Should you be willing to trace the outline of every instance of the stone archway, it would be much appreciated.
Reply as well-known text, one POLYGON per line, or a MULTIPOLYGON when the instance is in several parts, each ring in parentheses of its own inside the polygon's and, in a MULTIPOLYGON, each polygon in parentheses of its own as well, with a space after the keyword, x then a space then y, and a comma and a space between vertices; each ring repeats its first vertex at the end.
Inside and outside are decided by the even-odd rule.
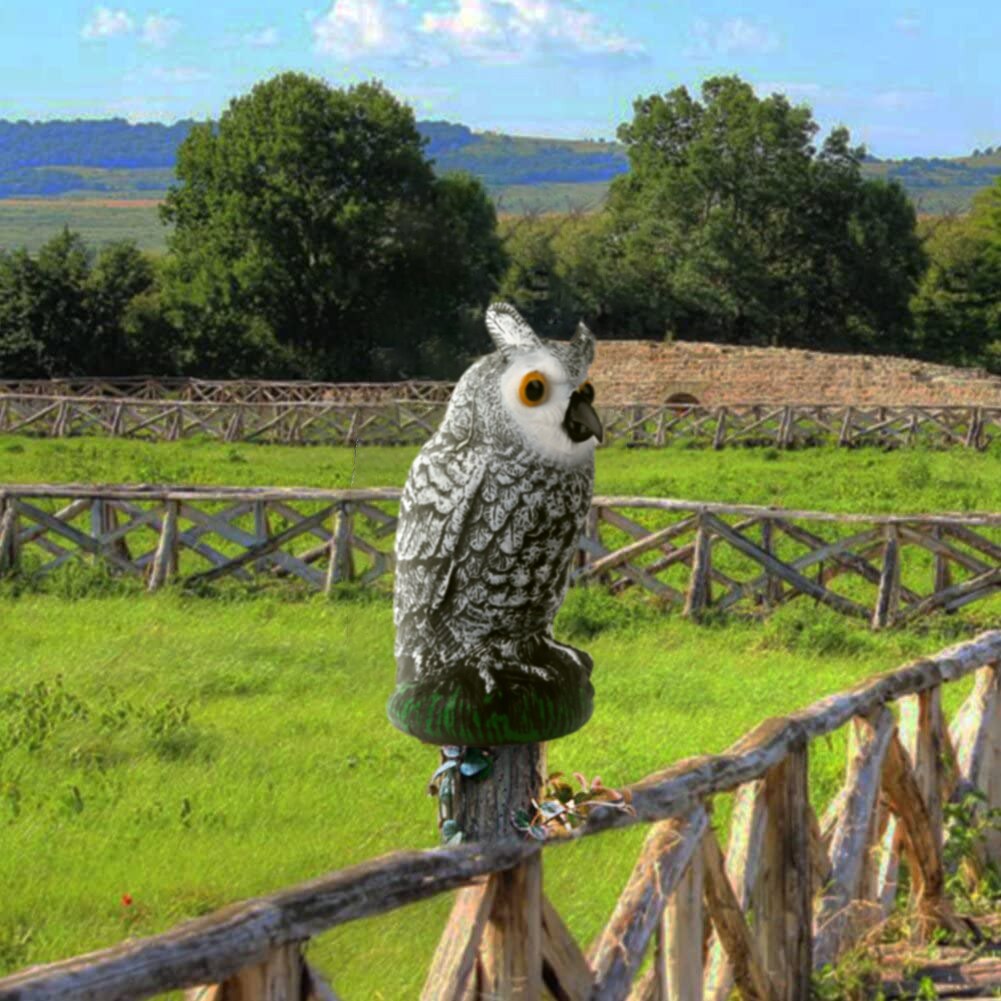
POLYGON ((665 401, 665 404, 671 406, 675 410, 680 412, 689 407, 701 405, 701 401, 692 394, 684 392, 671 393, 665 401))

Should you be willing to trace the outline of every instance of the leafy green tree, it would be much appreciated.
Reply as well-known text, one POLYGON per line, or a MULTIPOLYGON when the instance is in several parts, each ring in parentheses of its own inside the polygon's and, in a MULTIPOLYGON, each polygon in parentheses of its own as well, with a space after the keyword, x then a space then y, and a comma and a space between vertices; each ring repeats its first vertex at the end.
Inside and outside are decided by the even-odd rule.
POLYGON ((887 351, 907 349, 911 335, 908 301, 925 266, 911 208, 897 187, 864 182, 859 169, 864 150, 851 146, 847 129, 835 129, 817 150, 813 142, 818 129, 807 106, 792 107, 782 94, 759 99, 750 86, 735 77, 717 77, 704 82, 699 102, 684 87, 635 101, 633 121, 620 127, 618 136, 627 146, 632 172, 613 181, 608 204, 617 288, 629 291, 611 325, 649 336, 668 334, 690 339, 887 351))
POLYGON ((926 357, 951 363, 982 364, 1001 374, 1001 182, 999 178, 993 186, 978 194, 968 215, 936 221, 926 241, 931 263, 913 303, 920 349, 926 357))
POLYGON ((24 249, 0 254, 0 371, 13 376, 115 375, 142 372, 166 374, 177 371, 182 361, 178 355, 176 332, 168 324, 159 303, 156 272, 152 260, 127 241, 106 245, 94 260, 78 234, 65 229, 42 246, 35 258, 24 249))
POLYGON ((166 299, 204 369, 219 373, 252 370, 359 378, 386 375, 401 361, 422 365, 420 352, 403 338, 422 338, 436 321, 445 323, 434 332, 445 341, 456 336, 462 309, 485 304, 500 268, 492 209, 481 186, 471 180, 435 179, 411 112, 378 83, 364 83, 341 91, 300 73, 285 73, 256 85, 250 93, 232 101, 217 123, 195 126, 179 150, 176 171, 180 184, 169 192, 162 215, 175 226, 169 243, 174 259, 167 278, 166 299), (448 244, 463 237, 473 239, 473 245, 448 244), (428 237, 441 253, 428 255, 428 237))
MULTIPOLYGON (((88 310, 91 325, 92 349, 88 367, 90 374, 103 375, 139 374, 170 374, 176 366, 167 361, 164 351, 136 323, 137 312, 133 302, 140 297, 145 297, 144 322, 151 330, 162 321, 153 315, 151 304, 155 299, 156 276, 151 258, 141 252, 133 241, 117 241, 102 248, 87 278, 88 310)), ((174 339, 167 330, 162 330, 167 347, 174 339)))
POLYGON ((18 377, 86 374, 92 359, 92 334, 87 298, 88 254, 80 236, 66 228, 45 244, 34 258, 24 249, 0 255, 0 370, 18 377))

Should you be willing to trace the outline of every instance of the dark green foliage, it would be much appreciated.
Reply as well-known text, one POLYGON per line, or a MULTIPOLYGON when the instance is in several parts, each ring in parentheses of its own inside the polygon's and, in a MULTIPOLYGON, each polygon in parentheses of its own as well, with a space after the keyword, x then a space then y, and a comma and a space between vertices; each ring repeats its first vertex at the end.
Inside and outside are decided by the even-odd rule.
POLYGON ((889 352, 907 350, 910 324, 908 301, 925 264, 916 232, 914 214, 901 190, 892 185, 864 181, 859 170, 864 150, 851 146, 847 129, 834 129, 818 150, 812 143, 818 129, 807 106, 792 107, 781 94, 759 100, 749 85, 734 77, 716 77, 703 84, 701 103, 684 88, 636 101, 633 122, 620 127, 620 137, 628 146, 632 172, 613 183, 609 203, 615 243, 621 248, 618 263, 634 290, 651 289, 653 309, 641 300, 623 319, 627 326, 658 337, 666 333, 687 339, 889 352))
POLYGON ((483 188, 470 178, 436 180, 424 153, 412 112, 376 82, 339 90, 299 73, 285 73, 255 86, 249 94, 233 100, 216 125, 194 126, 177 153, 179 186, 169 192, 162 215, 176 226, 170 240, 173 260, 167 274, 167 299, 181 329, 193 332, 202 374, 285 374, 358 379, 419 374, 425 363, 420 342, 431 339, 430 356, 441 357, 443 341, 453 355, 463 336, 466 311, 485 306, 502 263, 493 212, 483 188))
POLYGON ((707 80, 699 102, 683 88, 636 101, 634 120, 619 129, 628 150, 632 170, 612 183, 608 205, 602 214, 510 220, 505 231, 511 263, 500 290, 540 329, 564 333, 583 315, 602 334, 618 337, 661 337, 885 353, 914 351, 909 303, 926 263, 912 207, 898 185, 862 178, 862 149, 852 147, 846 129, 835 129, 817 149, 813 144, 817 128, 807 107, 793 107, 780 94, 760 100, 749 85, 732 76, 707 80))
POLYGON ((14 376, 116 375, 140 372, 172 372, 178 364, 172 356, 175 340, 158 305, 156 276, 151 260, 127 240, 107 245, 94 260, 78 234, 65 229, 43 246, 35 258, 23 250, 0 254, 0 374, 14 376))
POLYGON ((1000 178, 992 187, 978 195, 968 216, 937 220, 930 228, 927 244, 932 262, 913 304, 921 353, 938 361, 981 364, 1001 374, 1001 182, 1000 178))

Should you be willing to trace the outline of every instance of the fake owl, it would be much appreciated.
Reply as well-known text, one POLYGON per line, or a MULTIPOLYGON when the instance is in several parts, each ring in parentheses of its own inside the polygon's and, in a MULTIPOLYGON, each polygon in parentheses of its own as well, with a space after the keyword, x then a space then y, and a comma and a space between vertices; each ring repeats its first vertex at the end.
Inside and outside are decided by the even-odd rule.
POLYGON ((442 423, 412 464, 402 495, 397 533, 394 609, 397 686, 388 706, 389 719, 401 730, 429 743, 481 746, 535 742, 573 732, 585 723, 592 712, 591 658, 584 652, 553 640, 551 626, 567 589, 571 566, 592 495, 595 444, 602 439, 602 426, 592 406, 594 393, 587 377, 595 346, 594 336, 582 322, 568 343, 540 339, 513 306, 498 302, 487 310, 486 323, 497 350, 474 363, 457 383, 442 423))

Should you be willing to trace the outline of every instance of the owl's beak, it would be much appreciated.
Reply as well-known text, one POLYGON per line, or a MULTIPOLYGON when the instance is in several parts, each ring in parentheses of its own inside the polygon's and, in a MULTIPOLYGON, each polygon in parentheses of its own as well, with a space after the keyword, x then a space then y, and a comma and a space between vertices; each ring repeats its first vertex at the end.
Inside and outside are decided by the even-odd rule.
POLYGON ((581 393, 575 390, 571 395, 569 404, 563 422, 563 427, 571 440, 578 443, 583 442, 593 436, 600 442, 603 440, 603 428, 597 414, 588 399, 581 393))

